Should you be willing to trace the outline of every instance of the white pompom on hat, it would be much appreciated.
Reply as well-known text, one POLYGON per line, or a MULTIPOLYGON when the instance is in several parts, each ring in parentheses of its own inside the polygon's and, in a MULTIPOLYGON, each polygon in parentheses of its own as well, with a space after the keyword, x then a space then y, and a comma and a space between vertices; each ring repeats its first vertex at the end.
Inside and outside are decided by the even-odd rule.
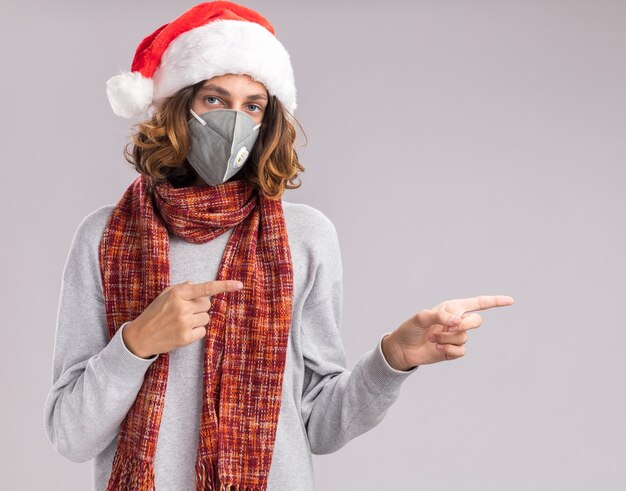
POLYGON ((173 21, 160 27, 142 41, 137 48, 130 70, 121 73, 109 79, 106 84, 107 97, 115 114, 125 118, 153 114, 162 101, 182 88, 219 75, 230 74, 246 74, 265 85, 270 95, 275 95, 292 115, 297 107, 294 77, 289 54, 277 38, 273 27, 266 19, 254 10, 229 1, 213 1, 199 4, 186 11, 173 21))

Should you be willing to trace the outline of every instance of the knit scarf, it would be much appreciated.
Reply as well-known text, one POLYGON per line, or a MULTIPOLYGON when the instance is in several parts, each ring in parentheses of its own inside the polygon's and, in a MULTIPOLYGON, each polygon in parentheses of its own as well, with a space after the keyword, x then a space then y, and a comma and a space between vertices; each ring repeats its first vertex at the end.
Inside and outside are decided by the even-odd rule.
MULTIPOLYGON (((100 242, 99 259, 109 336, 113 336, 123 322, 135 319, 170 283, 168 232, 193 243, 205 243, 234 227, 222 257, 216 280, 241 280, 244 287, 236 291, 222 292, 211 297, 210 317, 204 342, 203 400, 196 460, 196 491, 247 491, 266 490, 281 400, 283 375, 292 313, 293 271, 281 200, 265 198, 245 180, 234 180, 215 186, 204 185, 175 188, 168 182, 153 185, 152 178, 142 175, 130 184, 111 214, 100 242)), ((168 379, 169 355, 163 352, 147 369, 141 389, 121 425, 107 490, 141 491, 155 490, 154 462, 168 379)))

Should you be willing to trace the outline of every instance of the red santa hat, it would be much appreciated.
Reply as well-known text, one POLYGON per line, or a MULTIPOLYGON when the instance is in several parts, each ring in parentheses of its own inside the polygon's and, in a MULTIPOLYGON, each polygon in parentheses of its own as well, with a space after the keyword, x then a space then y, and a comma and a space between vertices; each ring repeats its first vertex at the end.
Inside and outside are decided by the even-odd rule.
POLYGON ((265 85, 270 95, 275 95, 292 114, 296 108, 296 93, 293 71, 288 53, 276 37, 273 26, 262 16, 254 10, 229 1, 212 1, 199 4, 186 11, 173 21, 160 27, 143 39, 136 50, 130 71, 123 72, 109 79, 106 84, 107 96, 115 114, 127 118, 146 114, 153 115, 162 101, 184 87, 223 74, 246 74, 265 85))

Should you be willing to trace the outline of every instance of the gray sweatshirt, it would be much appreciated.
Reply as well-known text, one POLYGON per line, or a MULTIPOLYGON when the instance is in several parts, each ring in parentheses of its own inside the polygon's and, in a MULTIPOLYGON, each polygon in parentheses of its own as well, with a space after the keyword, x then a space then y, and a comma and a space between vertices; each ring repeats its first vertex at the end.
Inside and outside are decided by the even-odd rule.
MULTIPOLYGON (((401 385, 418 367, 405 371, 396 370, 388 364, 381 349, 382 333, 375 347, 361 356, 351 371, 347 369, 347 361, 340 335, 342 308, 342 265, 337 232, 331 220, 315 207, 283 201, 288 237, 293 262, 294 290, 293 310, 274 451, 269 476, 268 491, 310 491, 314 489, 312 454, 326 454, 336 451, 352 439, 376 426, 399 395, 401 385)), ((124 344, 122 334, 125 322, 109 340, 98 260, 99 242, 108 218, 116 205, 103 206, 87 215, 76 229, 63 271, 52 368, 52 385, 44 406, 44 428, 51 443, 60 454, 74 462, 86 462, 93 458, 93 490, 105 491, 117 445, 119 427, 139 392, 147 369, 159 355, 144 359, 131 353, 124 344)), ((198 440, 203 374, 204 339, 171 351, 165 402, 155 459, 156 490, 187 491, 195 489, 195 461, 198 440)), ((170 233, 170 284, 187 281, 202 282, 216 279, 220 260, 233 228, 205 244, 193 244, 170 233)))

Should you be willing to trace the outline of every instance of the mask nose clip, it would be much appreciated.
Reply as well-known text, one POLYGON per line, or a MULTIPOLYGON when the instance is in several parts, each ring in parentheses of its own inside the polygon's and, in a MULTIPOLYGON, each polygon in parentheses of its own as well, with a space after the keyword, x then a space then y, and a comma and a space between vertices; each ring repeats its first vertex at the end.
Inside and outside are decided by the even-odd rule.
MULTIPOLYGON (((206 126, 207 123, 197 114, 190 108, 190 111, 193 116, 204 126, 206 126)), ((253 127, 253 131, 254 131, 261 127, 262 123, 259 123, 253 127)))
POLYGON ((190 111, 195 118, 203 125, 206 126, 207 123, 201 118, 191 109, 190 110, 190 111))

